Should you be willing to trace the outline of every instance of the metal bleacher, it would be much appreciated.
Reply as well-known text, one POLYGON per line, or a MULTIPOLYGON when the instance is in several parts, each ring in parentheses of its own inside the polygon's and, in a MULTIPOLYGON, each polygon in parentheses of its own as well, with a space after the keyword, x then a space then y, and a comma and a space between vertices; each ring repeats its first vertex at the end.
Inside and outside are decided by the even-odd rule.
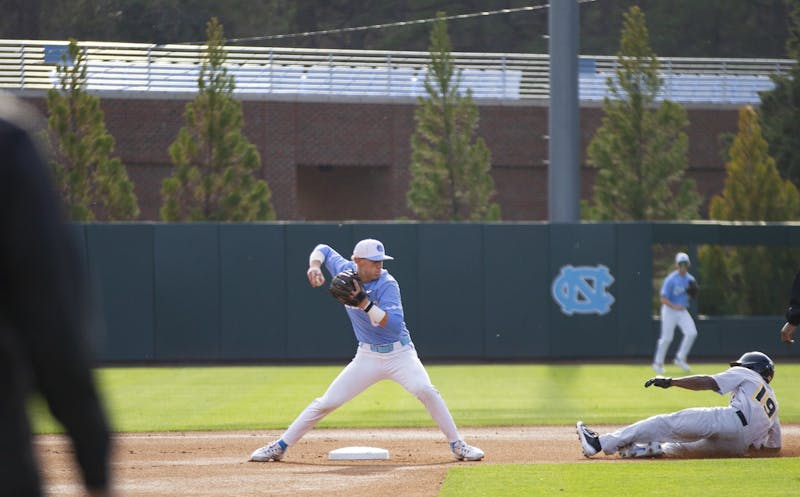
MULTIPOLYGON (((429 60, 428 52, 402 52, 226 46, 226 70, 235 80, 235 92, 243 97, 278 95, 318 97, 322 96, 405 98, 426 95, 424 86, 429 60)), ((204 46, 82 42, 87 62, 87 91, 94 92, 196 93, 204 46)), ((771 75, 788 73, 795 61, 780 59, 711 59, 661 58, 660 62, 663 85, 659 98, 685 103, 719 103, 742 104, 759 102, 758 92, 773 88, 771 75)), ((452 57, 460 72, 460 92, 471 90, 474 98, 509 101, 549 98, 549 59, 545 54, 453 53, 452 57)), ((67 41, 0 40, 0 89, 23 93, 47 90, 58 85, 57 65, 61 64, 67 41)), ((611 96, 606 79, 615 77, 616 56, 581 56, 579 60, 579 98, 584 102, 600 101, 611 96)))
MULTIPOLYGON (((229 75, 234 77, 236 91, 240 93, 369 96, 420 96, 425 94, 424 83, 428 68, 391 67, 387 68, 290 64, 278 66, 233 65, 226 68, 229 75)), ((92 91, 148 91, 193 92, 197 90, 197 80, 200 70, 199 65, 187 63, 155 63, 149 64, 102 61, 90 61, 87 65, 87 90, 92 91)), ((519 70, 465 69, 461 72, 460 87, 463 94, 469 88, 475 98, 520 99, 520 82, 522 74, 519 70)), ((51 84, 55 86, 59 82, 55 69, 50 74, 51 84)))
MULTIPOLYGON (((662 85, 657 100, 667 99, 683 103, 712 103, 755 104, 759 102, 758 92, 768 91, 774 88, 774 84, 770 76, 774 74, 787 74, 791 67, 793 61, 773 59, 715 59, 717 66, 697 63, 698 59, 685 59, 661 59, 661 75, 662 85)), ((595 59, 592 63, 579 64, 579 89, 580 99, 584 101, 601 101, 606 97, 613 98, 607 83, 608 78, 616 84, 615 65, 606 63, 600 68, 595 59)))

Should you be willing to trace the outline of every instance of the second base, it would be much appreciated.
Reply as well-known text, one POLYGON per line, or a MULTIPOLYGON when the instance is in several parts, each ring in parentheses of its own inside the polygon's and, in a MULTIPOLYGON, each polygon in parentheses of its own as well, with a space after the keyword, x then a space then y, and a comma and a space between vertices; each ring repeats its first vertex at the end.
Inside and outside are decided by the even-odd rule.
POLYGON ((388 450, 380 448, 370 447, 354 446, 352 447, 344 447, 330 451, 328 455, 329 460, 382 460, 389 459, 389 455, 388 450))

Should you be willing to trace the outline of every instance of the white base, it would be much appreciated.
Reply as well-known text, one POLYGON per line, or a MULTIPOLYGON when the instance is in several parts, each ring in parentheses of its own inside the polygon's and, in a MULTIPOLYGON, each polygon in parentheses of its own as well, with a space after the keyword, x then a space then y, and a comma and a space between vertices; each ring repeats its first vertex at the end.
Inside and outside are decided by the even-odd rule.
POLYGON ((388 450, 380 448, 370 447, 354 446, 352 447, 345 447, 333 450, 328 453, 329 460, 384 460, 389 459, 389 455, 388 450))

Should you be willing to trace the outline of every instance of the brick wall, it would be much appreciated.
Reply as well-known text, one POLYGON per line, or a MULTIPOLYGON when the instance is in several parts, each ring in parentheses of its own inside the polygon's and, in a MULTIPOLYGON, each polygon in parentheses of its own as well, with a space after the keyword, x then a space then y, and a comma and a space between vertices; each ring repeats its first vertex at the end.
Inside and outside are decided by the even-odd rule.
MULTIPOLYGON (((414 103, 330 102, 249 100, 243 102, 245 134, 258 148, 262 162, 262 174, 272 189, 274 207, 280 220, 392 219, 410 215, 405 200, 409 177, 410 137, 414 129, 414 103)), ((540 102, 528 105, 480 105, 480 132, 491 152, 497 196, 505 220, 547 220, 547 166, 547 107, 540 102)), ((171 172, 168 149, 184 122, 185 99, 151 99, 103 98, 102 103, 108 129, 116 141, 116 152, 127 167, 135 184, 143 220, 158 220, 161 180, 171 172)), ((736 131, 738 109, 730 107, 689 107, 689 176, 696 180, 701 194, 707 199, 722 190, 725 172, 719 149, 719 133, 736 131)), ((586 148, 602 118, 602 108, 587 105, 580 110, 581 161, 585 161, 586 148)), ((581 197, 590 198, 594 170, 581 167, 581 197)), ((45 110, 43 99, 28 99, 40 109, 45 110)))

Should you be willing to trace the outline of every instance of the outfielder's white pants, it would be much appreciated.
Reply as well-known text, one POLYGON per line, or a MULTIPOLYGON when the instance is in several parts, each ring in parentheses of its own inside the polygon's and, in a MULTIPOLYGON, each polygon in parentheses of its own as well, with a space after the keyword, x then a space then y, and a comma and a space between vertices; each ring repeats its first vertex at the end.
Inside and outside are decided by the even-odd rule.
POLYGON ((600 436, 601 447, 606 454, 613 454, 620 448, 632 443, 641 443, 660 442, 665 453, 672 455, 688 454, 697 455, 744 455, 749 448, 745 442, 743 425, 732 407, 717 407, 715 408, 690 408, 673 413, 654 416, 630 425, 610 434, 600 436))
POLYGON ((304 434, 312 428, 328 414, 380 380, 389 379, 398 383, 422 402, 430 415, 451 443, 461 439, 450 412, 440 394, 431 383, 429 376, 421 362, 412 343, 398 348, 388 353, 374 352, 360 345, 354 358, 333 381, 323 396, 312 401, 293 422, 281 438, 286 444, 291 446, 301 439, 304 434))
POLYGON ((658 364, 664 364, 666 354, 673 339, 675 327, 680 327, 683 334, 683 338, 679 348, 676 353, 676 357, 686 362, 690 350, 697 336, 697 331, 693 320, 688 310, 684 309, 679 311, 662 304, 661 311, 661 334, 657 344, 654 362, 658 364))

